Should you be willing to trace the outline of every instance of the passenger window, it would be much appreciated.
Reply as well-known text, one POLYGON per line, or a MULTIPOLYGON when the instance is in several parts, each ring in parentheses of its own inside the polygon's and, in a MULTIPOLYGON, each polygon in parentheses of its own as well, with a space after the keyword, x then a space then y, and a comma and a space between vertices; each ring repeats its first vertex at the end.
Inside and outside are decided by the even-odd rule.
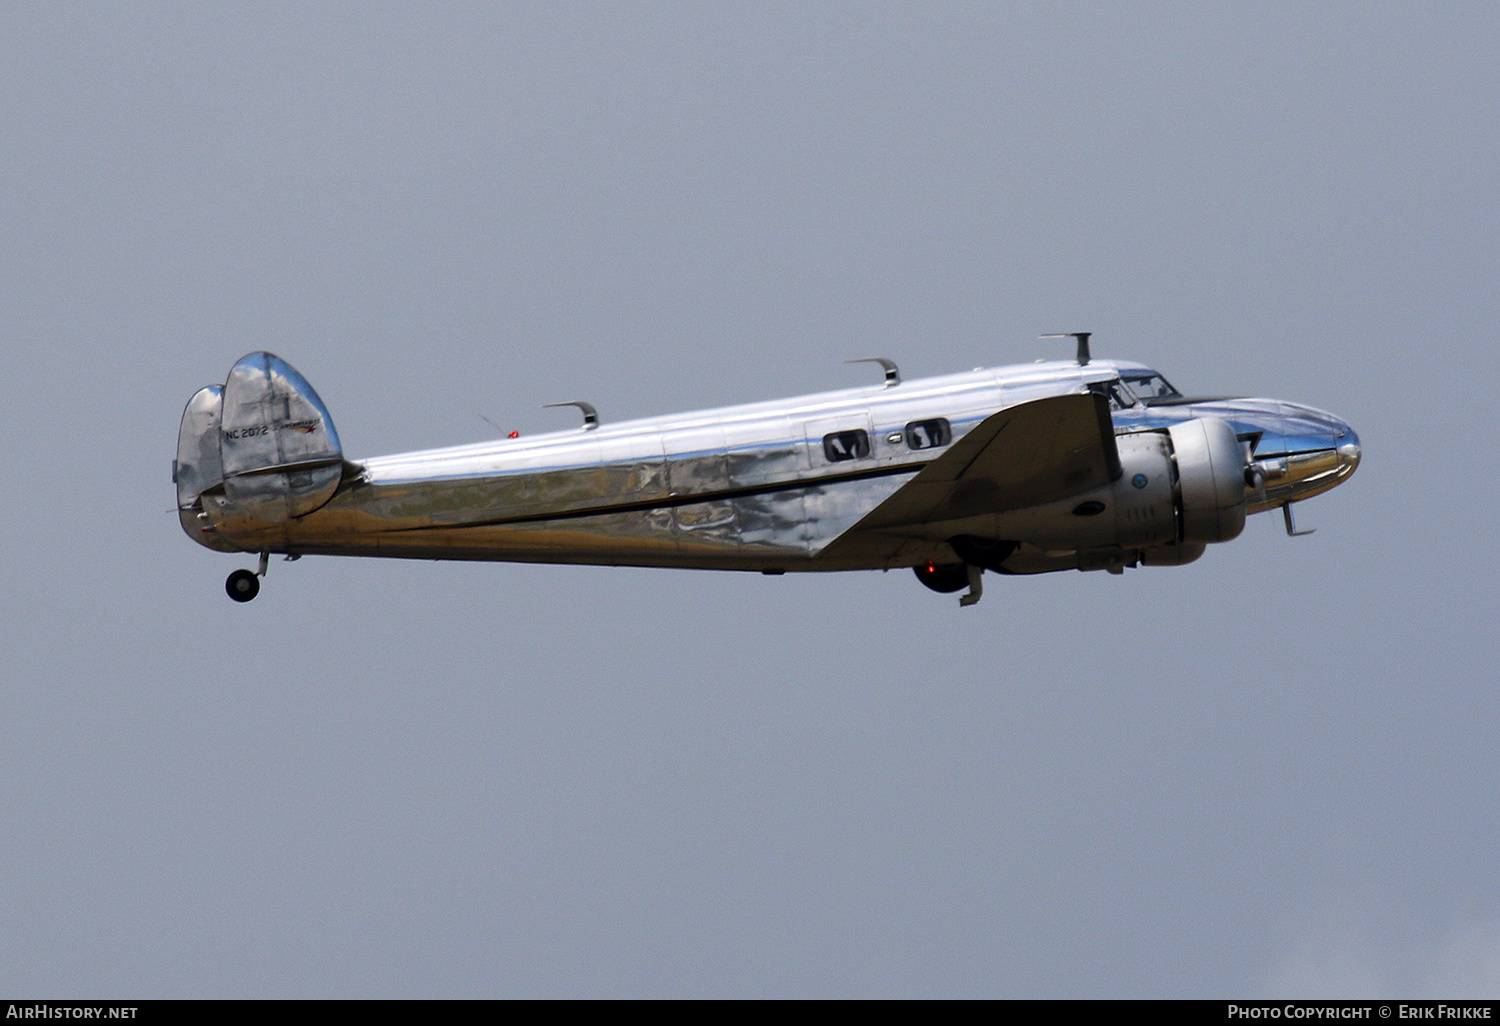
POLYGON ((952 437, 950 424, 946 419, 938 418, 908 423, 905 428, 905 438, 910 449, 917 450, 940 447, 950 444, 952 437))
POLYGON ((849 430, 825 435, 823 441, 824 454, 831 463, 867 457, 870 451, 870 441, 867 432, 863 430, 849 430))

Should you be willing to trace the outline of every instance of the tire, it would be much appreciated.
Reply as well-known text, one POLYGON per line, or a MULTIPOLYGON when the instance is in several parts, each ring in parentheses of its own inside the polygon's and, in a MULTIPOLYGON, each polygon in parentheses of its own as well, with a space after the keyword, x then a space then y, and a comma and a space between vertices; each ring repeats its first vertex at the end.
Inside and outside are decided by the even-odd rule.
POLYGON ((241 603, 249 602, 257 596, 260 586, 259 579, 254 572, 244 569, 239 569, 230 574, 226 581, 226 592, 231 599, 241 603))
POLYGON ((986 539, 973 536, 959 536, 949 540, 950 545, 958 556, 966 562, 996 573, 1007 573, 1003 566, 1004 562, 1012 555, 1018 546, 1017 542, 1011 541, 986 539))
POLYGON ((959 591, 968 586, 968 568, 965 563, 935 565, 931 564, 923 564, 913 568, 914 573, 924 586, 938 593, 951 593, 959 591))

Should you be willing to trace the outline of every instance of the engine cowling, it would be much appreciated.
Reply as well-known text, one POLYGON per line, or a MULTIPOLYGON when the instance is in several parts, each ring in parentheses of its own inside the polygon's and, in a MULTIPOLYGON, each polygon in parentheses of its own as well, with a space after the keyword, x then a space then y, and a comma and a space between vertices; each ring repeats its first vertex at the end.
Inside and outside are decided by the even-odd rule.
POLYGON ((1017 550, 1017 543, 1048 553, 1047 560, 1068 560, 1052 569, 1085 561, 1084 552, 1104 565, 1129 564, 1138 559, 1150 565, 1179 565, 1197 559, 1207 543, 1228 541, 1241 534, 1246 516, 1248 454, 1229 421, 1204 417, 1173 424, 1168 429, 1121 434, 1115 440, 1121 474, 1108 485, 1045 505, 1018 509, 967 522, 949 543, 961 561, 1006 572, 1037 564, 1034 553, 1017 550), (993 556, 997 543, 1010 546, 1005 552, 993 556))
POLYGON ((1166 433, 1154 431, 1117 436, 1116 443, 1122 474, 1111 486, 1115 534, 1112 543, 1125 548, 1144 547, 1172 543, 1178 538, 1180 517, 1178 512, 1172 446, 1166 433))
POLYGON ((1215 418, 1196 418, 1172 425, 1168 431, 1177 473, 1176 490, 1180 521, 1179 541, 1187 543, 1212 543, 1232 540, 1242 532, 1246 517, 1246 473, 1248 461, 1245 449, 1229 422, 1215 418))

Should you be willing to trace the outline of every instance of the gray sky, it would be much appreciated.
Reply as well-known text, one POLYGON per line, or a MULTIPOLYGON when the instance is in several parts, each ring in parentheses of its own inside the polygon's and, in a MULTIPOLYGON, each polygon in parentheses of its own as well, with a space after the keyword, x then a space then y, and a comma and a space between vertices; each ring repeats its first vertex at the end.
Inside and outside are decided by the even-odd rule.
POLYGON ((47 996, 978 995, 1500 994, 1494 400, 1500 183, 1495 5, 570 5, 520 6, 19 5, 0 8, 0 321, 6 353, 0 594, 0 993, 47 996), (168 472, 182 403, 253 348, 278 351, 320 389, 352 457, 486 438, 482 415, 528 432, 570 426, 575 415, 539 403, 585 397, 609 420, 848 386, 871 375, 845 358, 890 355, 908 378, 1066 353, 1041 331, 1095 330, 1095 353, 1150 362, 1186 390, 1275 396, 1336 411, 1361 432, 1366 462, 1350 483, 1302 509, 1314 537, 1290 540, 1272 515, 1188 568, 992 580, 982 605, 966 611, 902 573, 794 576, 311 559, 274 566, 256 603, 231 604, 221 581, 241 561, 197 548, 176 527, 168 472))

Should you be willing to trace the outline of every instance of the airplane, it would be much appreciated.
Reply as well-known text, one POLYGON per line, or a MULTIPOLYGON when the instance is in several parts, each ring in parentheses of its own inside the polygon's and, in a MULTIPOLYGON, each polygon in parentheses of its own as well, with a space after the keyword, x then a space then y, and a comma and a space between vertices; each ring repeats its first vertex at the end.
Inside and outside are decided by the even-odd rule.
POLYGON ((1074 332, 1076 357, 906 381, 889 358, 864 358, 885 372, 878 385, 614 424, 603 424, 591 403, 569 400, 584 418, 577 429, 356 460, 346 458, 332 419, 317 392, 290 364, 270 352, 251 352, 232 367, 224 384, 200 388, 183 411, 173 472, 180 525, 193 540, 218 552, 259 554, 258 569, 231 572, 225 590, 238 603, 256 598, 271 556, 333 555, 787 572, 909 569, 933 592, 963 594, 962 607, 980 601, 983 571, 1012 575, 1184 565, 1241 534, 1247 515, 1281 508, 1288 535, 1299 535, 1291 507, 1345 482, 1361 461, 1360 441, 1350 424, 1327 412, 1274 399, 1183 395, 1153 368, 1090 356, 1090 332, 1074 332))

